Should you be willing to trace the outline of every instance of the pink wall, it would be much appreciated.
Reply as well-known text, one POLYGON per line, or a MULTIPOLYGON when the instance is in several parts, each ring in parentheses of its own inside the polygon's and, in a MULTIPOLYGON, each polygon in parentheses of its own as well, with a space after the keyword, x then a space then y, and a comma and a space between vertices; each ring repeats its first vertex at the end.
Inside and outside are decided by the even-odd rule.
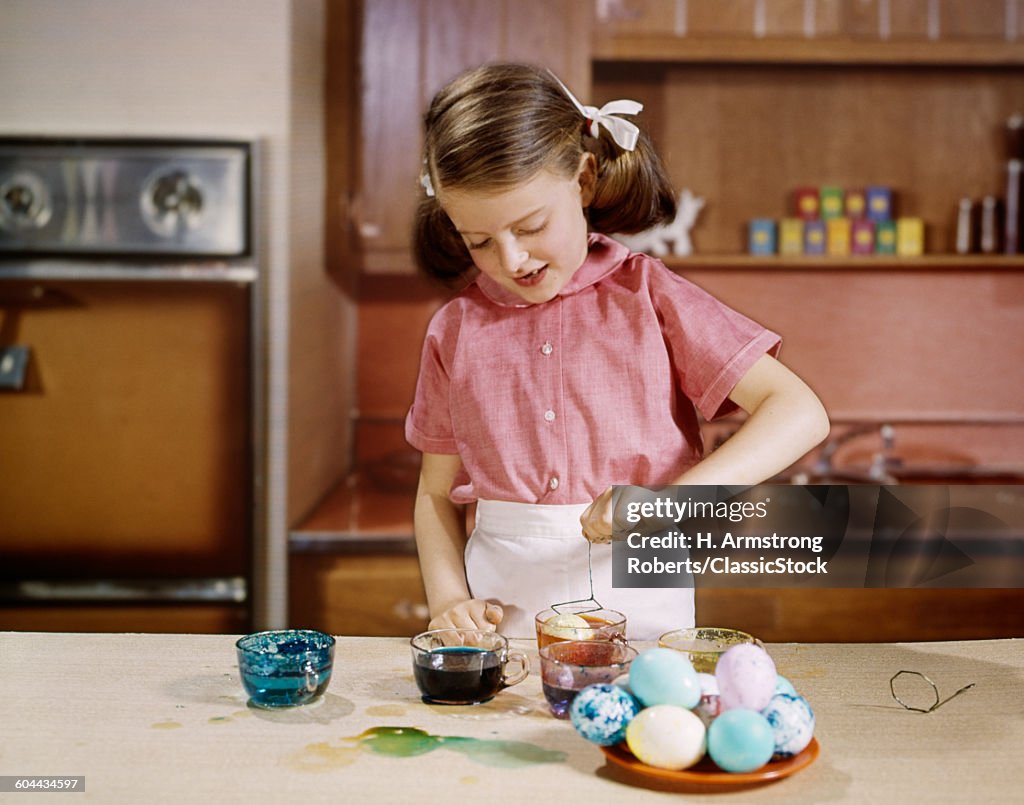
MULTIPOLYGON (((687 267, 679 272, 731 305, 784 335, 782 358, 820 394, 835 424, 862 420, 896 422, 897 453, 917 462, 970 463, 1024 469, 1024 272, 1010 270, 874 269, 812 270, 702 269, 687 267)), ((359 308, 357 457, 366 460, 405 449, 400 423, 413 393, 422 336, 431 314, 444 298, 416 278, 366 279, 359 308)), ((853 461, 876 447, 868 444, 848 449, 853 461)))

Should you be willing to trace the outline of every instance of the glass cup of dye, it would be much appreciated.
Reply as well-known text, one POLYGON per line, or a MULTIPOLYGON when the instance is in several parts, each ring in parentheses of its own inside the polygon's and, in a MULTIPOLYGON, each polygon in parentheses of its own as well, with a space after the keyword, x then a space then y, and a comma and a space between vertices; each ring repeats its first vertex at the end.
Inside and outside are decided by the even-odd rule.
POLYGON ((539 651, 541 667, 542 687, 551 712, 555 717, 563 719, 569 717, 569 708, 579 691, 591 684, 612 683, 620 676, 627 674, 632 661, 638 654, 637 650, 621 642, 596 640, 560 641, 546 645, 539 651))
POLYGON ((539 650, 555 642, 577 640, 594 640, 626 642, 626 616, 618 611, 603 609, 596 609, 589 602, 579 604, 559 604, 557 611, 551 607, 536 614, 535 619, 535 628, 539 650))
POLYGON ((415 680, 425 702, 435 704, 465 705, 486 702, 502 689, 520 683, 529 674, 529 658, 521 652, 510 650, 507 638, 494 632, 469 629, 440 629, 420 633, 410 640, 415 680), (508 666, 519 666, 514 673, 508 674, 508 666))
POLYGON ((726 650, 735 645, 758 642, 752 635, 738 630, 718 627, 696 627, 675 630, 662 634, 658 642, 658 646, 675 650, 688 656, 696 672, 714 673, 719 659, 726 650))
POLYGON ((328 687, 332 673, 335 639, 331 636, 315 630, 272 630, 243 636, 235 644, 241 678, 252 705, 263 708, 278 708, 304 705, 317 699, 328 687))

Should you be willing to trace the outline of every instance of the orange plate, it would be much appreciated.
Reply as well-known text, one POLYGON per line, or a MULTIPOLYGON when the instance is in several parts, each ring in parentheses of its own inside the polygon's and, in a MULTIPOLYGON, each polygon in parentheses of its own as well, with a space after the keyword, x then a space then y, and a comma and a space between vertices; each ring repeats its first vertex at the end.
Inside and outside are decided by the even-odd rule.
POLYGON ((707 755, 694 766, 683 770, 670 770, 650 766, 638 760, 624 743, 608 747, 600 747, 609 761, 629 771, 651 779, 692 784, 719 786, 736 786, 756 784, 782 779, 810 765, 819 755, 819 743, 813 737, 807 747, 795 756, 770 762, 755 771, 740 773, 731 773, 720 770, 707 755))

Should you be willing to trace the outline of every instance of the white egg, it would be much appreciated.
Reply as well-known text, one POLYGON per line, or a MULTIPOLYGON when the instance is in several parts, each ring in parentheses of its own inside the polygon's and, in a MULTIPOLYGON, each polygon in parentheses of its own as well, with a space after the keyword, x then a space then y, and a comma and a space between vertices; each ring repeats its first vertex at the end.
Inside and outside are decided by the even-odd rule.
POLYGON ((543 632, 550 636, 567 640, 589 640, 593 633, 592 627, 583 617, 570 613, 563 613, 551 616, 544 622, 543 632))
POLYGON ((641 762, 654 767, 673 770, 685 769, 695 764, 704 756, 706 748, 706 729, 702 721, 691 711, 675 705, 662 704, 642 709, 626 728, 626 741, 630 750, 641 762))

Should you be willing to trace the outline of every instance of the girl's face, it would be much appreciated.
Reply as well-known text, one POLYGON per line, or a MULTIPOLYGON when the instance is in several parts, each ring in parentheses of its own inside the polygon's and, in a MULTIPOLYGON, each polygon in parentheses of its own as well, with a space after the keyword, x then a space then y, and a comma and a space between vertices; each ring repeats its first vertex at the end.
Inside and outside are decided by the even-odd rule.
POLYGON ((544 169, 529 180, 510 189, 489 192, 481 191, 439 190, 438 197, 441 205, 461 235, 475 264, 480 271, 527 302, 535 304, 552 300, 566 284, 586 258, 588 248, 587 225, 584 209, 592 200, 596 176, 593 157, 585 153, 575 176, 566 177, 544 169))

